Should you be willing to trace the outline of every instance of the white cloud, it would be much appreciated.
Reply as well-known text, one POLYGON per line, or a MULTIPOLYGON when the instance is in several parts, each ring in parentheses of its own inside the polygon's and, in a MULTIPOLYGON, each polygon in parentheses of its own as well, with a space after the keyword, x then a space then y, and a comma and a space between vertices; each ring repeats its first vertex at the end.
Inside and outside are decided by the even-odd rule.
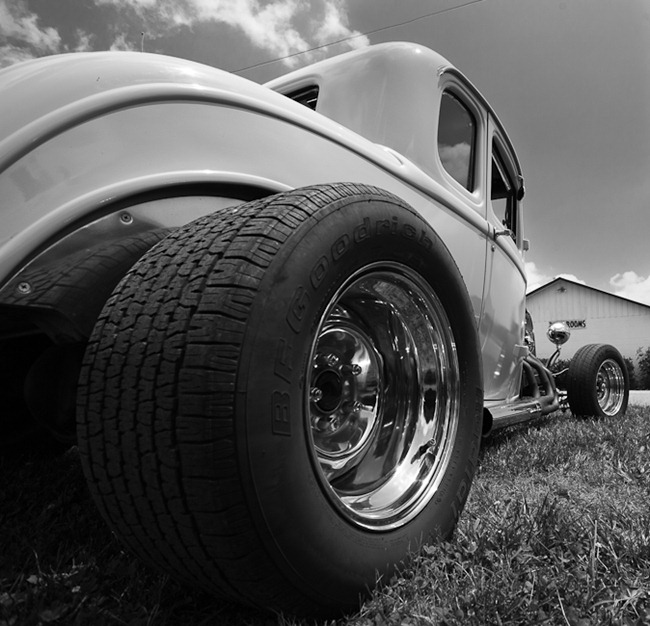
MULTIPOLYGON (((270 59, 282 59, 285 66, 294 67, 299 61, 294 55, 305 52, 301 59, 311 62, 327 54, 321 49, 330 43, 346 39, 346 47, 356 48, 368 45, 368 38, 348 26, 347 0, 222 0, 94 0, 95 6, 113 6, 122 14, 114 24, 112 50, 139 49, 141 41, 126 33, 128 26, 121 32, 116 25, 136 22, 139 30, 145 31, 148 39, 171 34, 182 25, 189 28, 209 22, 225 24, 242 33, 251 44, 264 51, 270 59), (315 47, 320 50, 306 52, 315 47)), ((5 66, 24 59, 70 51, 87 51, 93 49, 94 39, 90 34, 78 30, 72 41, 63 42, 58 29, 40 24, 38 15, 29 9, 26 0, 0 0, 0 38, 4 40, 0 49, 0 66, 5 66)))
POLYGON ((297 16, 300 5, 298 0, 281 0, 270 3, 262 8, 257 0, 233 0, 215 3, 204 0, 192 0, 199 21, 212 21, 223 22, 243 31, 253 44, 277 57, 283 57, 299 51, 309 49, 310 45, 303 37, 293 23, 297 16))
POLYGON ((345 14, 344 10, 340 2, 325 2, 324 17, 319 23, 314 33, 316 43, 323 45, 331 42, 353 37, 348 43, 353 48, 363 47, 369 45, 369 41, 367 37, 357 32, 350 31, 346 23, 345 14))
POLYGON ((29 60, 37 57, 37 55, 29 50, 21 47, 10 45, 0 46, 0 68, 7 67, 16 63, 29 60))
POLYGON ((572 274, 561 273, 563 274, 559 274, 554 278, 564 278, 571 281, 584 285, 588 284, 583 280, 579 278, 572 274))
POLYGON ((610 278, 609 282, 614 290, 614 294, 626 298, 645 304, 650 305, 650 276, 646 277, 641 276, 633 271, 627 271, 620 274, 619 272, 610 278))
POLYGON ((556 278, 563 278, 584 285, 588 284, 585 281, 572 274, 567 273, 563 273, 552 276, 544 272, 537 267, 536 263, 532 262, 525 262, 525 269, 528 280, 527 291, 529 293, 550 282, 556 278))
POLYGON ((439 144, 439 155, 445 169, 454 179, 464 184, 468 177, 471 150, 471 146, 466 142, 462 142, 454 145, 449 145, 439 144))
POLYGON ((73 48, 73 52, 85 52, 94 50, 93 45, 94 36, 91 34, 89 34, 80 29, 76 30, 76 42, 73 48))
POLYGON ((39 19, 36 14, 28 10, 26 4, 20 1, 13 2, 9 6, 6 0, 0 0, 0 34, 4 37, 22 42, 42 54, 53 53, 59 50, 61 43, 61 37, 57 30, 51 27, 41 28, 38 23, 39 19))
POLYGON ((133 51, 137 49, 133 45, 131 42, 127 41, 125 34, 121 34, 116 37, 110 47, 110 51, 133 51))
MULTIPOLYGON (((257 47, 264 50, 274 58, 282 58, 333 42, 351 38, 347 44, 351 49, 368 45, 368 39, 357 31, 351 30, 347 24, 347 8, 344 0, 314 0, 310 2, 301 0, 95 0, 96 5, 113 5, 123 9, 130 8, 142 19, 143 29, 152 36, 165 34, 180 26, 192 27, 200 23, 213 22, 226 24, 240 31, 257 47)), ((292 66, 297 63, 296 58, 284 58, 285 65, 292 66)), ((313 60, 314 54, 307 54, 306 59, 313 60)))
POLYGON ((527 292, 533 291, 551 281, 553 278, 545 274, 540 270, 539 270, 534 262, 525 262, 525 268, 528 282, 527 287, 527 292))
POLYGON ((59 52, 61 48, 61 36, 55 28, 41 26, 37 15, 28 9, 26 3, 21 0, 15 0, 9 3, 5 0, 0 0, 0 38, 4 44, 0 48, 0 67, 6 67, 15 63, 37 57, 59 52))

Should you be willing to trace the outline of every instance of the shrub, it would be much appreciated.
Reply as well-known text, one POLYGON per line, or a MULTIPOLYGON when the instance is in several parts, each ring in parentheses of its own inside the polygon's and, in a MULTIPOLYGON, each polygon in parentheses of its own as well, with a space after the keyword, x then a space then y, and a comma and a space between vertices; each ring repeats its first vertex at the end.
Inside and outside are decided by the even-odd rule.
POLYGON ((646 348, 639 348, 636 353, 637 359, 638 376, 637 377, 638 388, 643 389, 650 389, 650 347, 646 348))
POLYGON ((640 389, 639 384, 637 380, 637 377, 633 359, 629 357, 624 357, 625 364, 628 372, 629 378, 630 389, 640 389))
POLYGON ((563 359, 561 358, 553 363, 549 370, 555 374, 555 382, 558 388, 562 389, 566 389, 567 381, 568 369, 571 363, 571 359, 563 359))

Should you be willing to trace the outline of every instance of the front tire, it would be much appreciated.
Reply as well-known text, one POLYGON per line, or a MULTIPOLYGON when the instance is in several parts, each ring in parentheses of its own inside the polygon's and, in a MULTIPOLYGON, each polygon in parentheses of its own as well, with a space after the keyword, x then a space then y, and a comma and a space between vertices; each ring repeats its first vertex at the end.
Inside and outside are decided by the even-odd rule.
POLYGON ((625 413, 629 397, 629 377, 626 365, 619 351, 611 345, 603 344, 589 344, 578 349, 571 360, 566 385, 569 404, 572 413, 577 416, 618 417, 625 413))
POLYGON ((104 516, 127 544, 145 560, 211 592, 278 611, 315 616, 356 609, 360 598, 425 540, 450 536, 466 499, 476 465, 482 426, 482 391, 477 334, 468 293, 449 252, 424 220, 396 197, 371 187, 343 184, 306 188, 217 212, 180 229, 145 255, 113 293, 92 335, 82 371, 78 417, 80 450, 89 484, 104 516))

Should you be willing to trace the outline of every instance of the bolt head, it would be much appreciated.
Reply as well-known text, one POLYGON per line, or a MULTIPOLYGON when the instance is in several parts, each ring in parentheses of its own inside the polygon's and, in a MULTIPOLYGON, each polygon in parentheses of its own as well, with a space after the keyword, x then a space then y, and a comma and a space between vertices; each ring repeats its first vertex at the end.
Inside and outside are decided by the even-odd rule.
POLYGON ((332 367, 336 366, 339 362, 339 358, 336 354, 330 353, 324 357, 324 362, 325 362, 327 366, 332 367))

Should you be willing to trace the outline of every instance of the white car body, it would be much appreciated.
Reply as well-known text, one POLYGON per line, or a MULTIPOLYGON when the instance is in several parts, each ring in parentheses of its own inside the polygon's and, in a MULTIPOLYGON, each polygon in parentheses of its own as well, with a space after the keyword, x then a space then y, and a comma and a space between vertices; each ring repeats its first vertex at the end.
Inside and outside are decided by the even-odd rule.
MULTIPOLYGON (((524 344, 525 287, 523 222, 520 204, 524 181, 512 145, 490 106, 464 76, 438 54, 415 44, 393 43, 363 49, 298 70, 262 86, 225 72, 176 58, 136 53, 87 53, 39 59, 0 71, 3 114, 0 118, 0 310, 29 319, 31 311, 57 308, 36 286, 33 276, 100 242, 117 241, 132 233, 182 225, 204 212, 196 198, 223 198, 224 204, 318 183, 348 181, 370 184, 393 192, 419 211, 444 241, 460 269, 472 302, 482 348, 485 404, 494 409, 517 400, 521 382, 521 363, 528 351, 524 344), (438 148, 438 123, 442 94, 451 91, 473 113, 477 125, 473 189, 465 189, 444 168, 438 148), (506 233, 490 202, 492 155, 497 146, 509 178, 517 185, 516 233, 506 233), (283 96, 313 86, 319 90, 316 112, 283 96)), ((65 331, 47 328, 52 335, 86 337, 98 310, 81 306, 62 315, 73 319, 65 331)))

